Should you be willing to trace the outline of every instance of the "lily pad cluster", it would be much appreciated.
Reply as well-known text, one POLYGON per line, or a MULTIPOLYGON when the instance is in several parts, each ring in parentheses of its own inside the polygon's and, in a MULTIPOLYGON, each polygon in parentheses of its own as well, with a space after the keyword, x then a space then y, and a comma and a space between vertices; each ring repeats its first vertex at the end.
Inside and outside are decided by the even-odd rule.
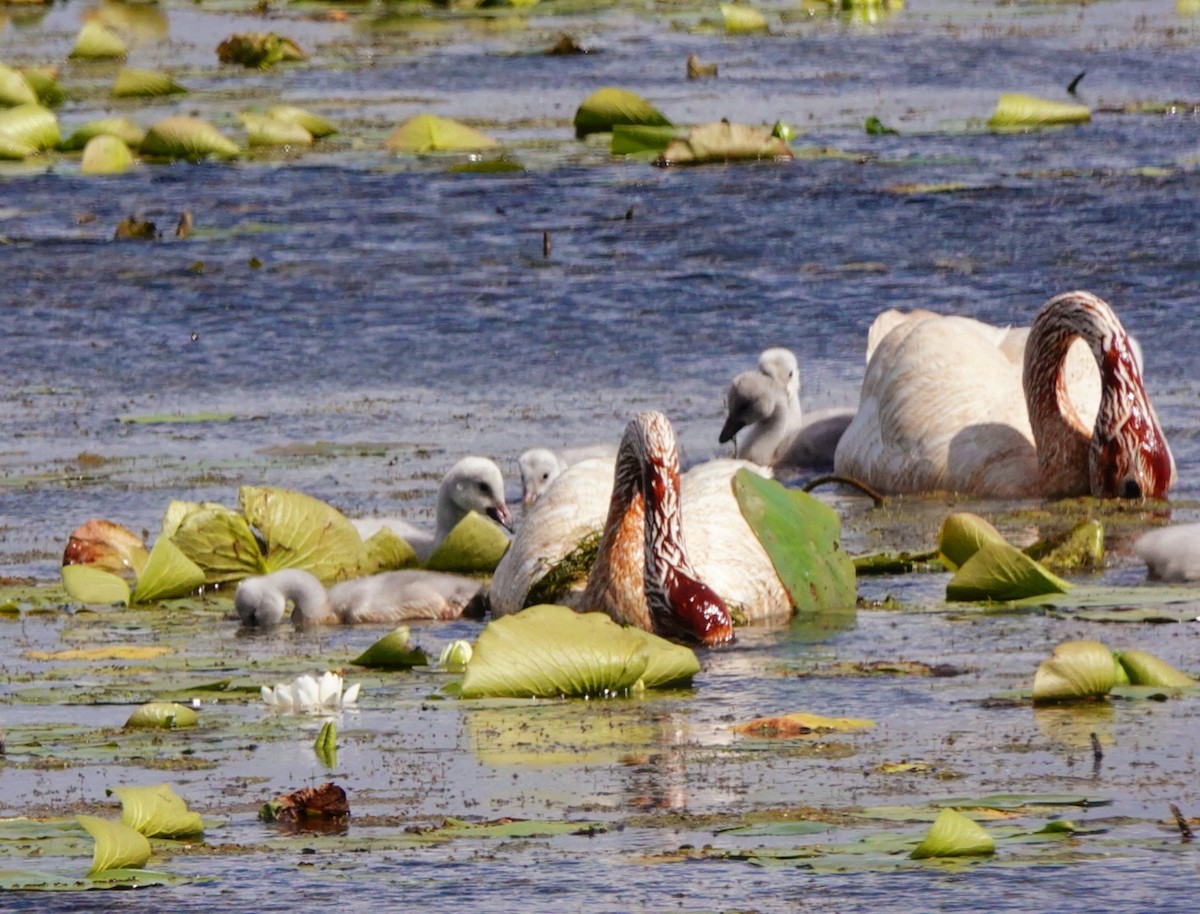
POLYGON ((1025 553, 1008 543, 995 527, 977 515, 964 512, 951 515, 944 522, 939 533, 938 552, 943 563, 955 573, 947 585, 946 594, 947 601, 1008 601, 1056 593, 1066 593, 1072 585, 1055 575, 1025 553))
POLYGON ((216 50, 219 61, 224 64, 238 64, 250 68, 266 69, 280 62, 306 60, 307 56, 296 43, 289 38, 273 32, 266 33, 240 33, 229 36, 219 44, 216 50))
POLYGON ((1195 688, 1200 682, 1151 654, 1135 649, 1114 651, 1095 640, 1066 641, 1055 648, 1051 657, 1039 664, 1034 680, 1032 698, 1035 703, 1047 703, 1099 699, 1108 695, 1118 686, 1142 686, 1174 690, 1195 688))

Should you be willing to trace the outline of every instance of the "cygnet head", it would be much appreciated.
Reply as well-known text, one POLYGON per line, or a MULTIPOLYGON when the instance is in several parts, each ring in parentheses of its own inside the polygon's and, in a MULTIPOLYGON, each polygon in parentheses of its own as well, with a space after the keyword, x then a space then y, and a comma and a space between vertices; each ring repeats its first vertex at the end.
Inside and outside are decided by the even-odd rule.
POLYGON ((533 448, 522 453, 518 459, 518 465, 521 478, 523 503, 526 506, 533 505, 565 468, 565 463, 553 452, 544 448, 533 448))
POLYGON ((719 436, 719 443, 727 443, 742 429, 756 424, 770 417, 781 407, 786 409, 785 388, 773 377, 759 371, 747 371, 736 376, 730 386, 726 397, 727 416, 719 436))
POLYGON ((800 386, 798 359, 794 353, 785 348, 770 348, 763 351, 759 358, 759 371, 781 384, 787 392, 789 401, 798 403, 800 386))
POLYGON ((437 525, 439 538, 445 535, 468 513, 473 510, 489 517, 507 529, 512 530, 512 517, 505 500, 503 479, 500 469, 492 460, 482 457, 466 457, 455 464, 443 479, 439 489, 437 509, 437 525))
POLYGON ((326 590, 315 576, 301 569, 284 569, 267 575, 247 578, 240 582, 235 593, 235 606, 242 624, 248 627, 266 627, 278 625, 287 613, 289 602, 293 608, 293 621, 298 625, 317 621, 326 613, 326 590))
POLYGON ((287 599, 280 589, 274 586, 263 577, 246 578, 239 583, 235 595, 235 606, 242 625, 250 627, 268 627, 278 625, 284 617, 287 607, 287 599))

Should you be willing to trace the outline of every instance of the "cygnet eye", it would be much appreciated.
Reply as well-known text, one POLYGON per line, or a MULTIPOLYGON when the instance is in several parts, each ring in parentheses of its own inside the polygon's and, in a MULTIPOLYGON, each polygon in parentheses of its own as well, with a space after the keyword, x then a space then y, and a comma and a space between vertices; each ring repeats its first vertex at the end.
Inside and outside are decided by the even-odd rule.
POLYGON ((1131 478, 1125 481, 1121 493, 1121 497, 1132 499, 1142 497, 1142 489, 1137 480, 1131 478))

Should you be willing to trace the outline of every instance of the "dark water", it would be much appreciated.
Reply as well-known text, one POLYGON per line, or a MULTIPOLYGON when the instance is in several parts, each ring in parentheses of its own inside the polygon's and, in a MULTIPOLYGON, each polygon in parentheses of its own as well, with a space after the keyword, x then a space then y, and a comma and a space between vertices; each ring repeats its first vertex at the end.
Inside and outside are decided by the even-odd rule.
MULTIPOLYGON (((1024 325, 1052 293, 1083 287, 1108 298, 1146 351, 1147 383, 1178 462, 1177 517, 1194 519, 1200 444, 1195 310, 1200 297, 1200 21, 1186 5, 1154 1, 1081 4, 915 3, 872 24, 765 5, 775 35, 736 40, 696 29, 716 8, 539 7, 525 20, 354 6, 347 24, 314 21, 295 9, 264 22, 238 8, 163 4, 170 37, 141 45, 130 65, 173 66, 196 92, 183 103, 236 136, 232 112, 280 96, 339 120, 346 135, 327 151, 224 165, 146 167, 121 178, 86 179, 72 162, 0 168, 0 346, 8 394, 0 405, 0 574, 52 580, 69 530, 96 514, 154 533, 168 498, 234 500, 241 483, 293 485, 356 513, 403 511, 428 520, 439 474, 466 452, 500 460, 515 496, 514 458, 524 447, 613 441, 632 412, 652 406, 670 414, 691 460, 715 454, 724 385, 766 346, 787 345, 800 355, 806 408, 851 404, 857 393, 866 328, 879 309, 916 306, 1024 325), (796 148, 832 147, 851 155, 774 165, 666 171, 609 159, 604 144, 569 140, 573 108, 595 87, 613 82, 642 92, 678 122, 787 120, 800 132, 796 148), (506 142, 526 172, 451 175, 440 162, 389 160, 378 147, 393 124, 422 109, 470 119, 506 142), (1080 100, 1098 111, 1088 126, 1003 137, 980 129, 1004 89, 1056 98, 1081 69, 1080 100), (228 32, 272 27, 314 50, 314 63, 282 73, 242 74, 216 68, 211 49, 228 32), (113 243, 114 225, 132 212, 154 219, 167 237, 160 243, 113 243), (566 29, 600 52, 575 61, 526 56, 566 29), (232 412, 230 422, 141 426, 121 417, 232 412), (685 82, 682 61, 691 52, 722 67, 717 82, 685 82), (193 212, 197 231, 184 242, 169 238, 180 211, 193 212), (861 121, 874 113, 902 134, 868 138, 861 121), (1164 113, 1132 113, 1134 102, 1183 102, 1164 113)), ((601 711, 570 706, 549 716, 611 714, 621 737, 598 746, 584 739, 549 757, 500 758, 494 736, 525 725, 525 714, 430 706, 424 682, 375 682, 346 719, 341 769, 359 815, 426 821, 442 816, 599 819, 617 827, 640 809, 651 819, 597 836, 308 854, 252 820, 261 799, 317 777, 309 733, 264 726, 258 706, 221 705, 218 724, 251 729, 273 754, 193 744, 216 767, 171 781, 217 825, 209 840, 256 849, 230 856, 169 856, 160 868, 216 880, 161 892, 105 895, 111 909, 282 910, 303 899, 367 910, 385 893, 393 906, 586 911, 811 910, 1013 910, 1192 910, 1198 863, 1169 827, 1169 801, 1196 815, 1194 701, 1121 704, 1097 724, 1107 755, 1097 774, 1086 739, 1028 708, 980 712, 979 700, 1023 684, 1055 643, 1074 636, 1137 644, 1187 669, 1199 669, 1193 626, 1109 629, 1072 620, 862 612, 853 628, 812 638, 785 631, 708 659, 694 693, 601 711), (735 861, 647 865, 640 855, 729 840, 689 817, 808 805, 838 809, 997 792, 1097 792, 1111 798, 1115 842, 1068 866, 823 874, 735 861), (797 709, 878 719, 880 728, 842 759, 748 752, 728 732, 731 721, 797 709), (952 680, 794 678, 805 665, 899 658, 960 664, 971 672, 952 680), (874 764, 926 757, 958 777, 901 782, 869 774, 874 764)), ((28 615, 0 624, 0 715, 14 763, 0 768, 0 813, 99 803, 105 786, 163 777, 122 760, 45 770, 23 764, 19 749, 45 720, 119 727, 128 706, 90 706, 86 673, 55 706, 20 697, 46 671, 23 652, 114 640, 170 640, 165 623, 28 615)), ((258 682, 257 661, 294 656, 297 674, 366 645, 378 631, 241 640, 229 622, 213 622, 200 647, 244 658, 243 675, 258 682)), ((67 3, 34 23, 0 12, 0 62, 18 65, 62 62, 88 5, 67 3)), ((114 106, 102 94, 112 71, 65 64, 80 94, 59 112, 65 131, 114 106)), ((944 579, 862 583, 864 595, 938 602, 944 579)), ((80 910, 98 904, 93 898, 3 896, 0 909, 80 910)), ((1106 578, 1135 584, 1142 571, 1118 548, 1106 578)), ((429 647, 476 630, 462 624, 422 630, 429 647)), ((114 108, 146 124, 173 104, 114 108)), ((354 836, 395 836, 396 825, 354 825, 354 836)), ((864 510, 850 500, 835 503, 852 520, 864 510)))

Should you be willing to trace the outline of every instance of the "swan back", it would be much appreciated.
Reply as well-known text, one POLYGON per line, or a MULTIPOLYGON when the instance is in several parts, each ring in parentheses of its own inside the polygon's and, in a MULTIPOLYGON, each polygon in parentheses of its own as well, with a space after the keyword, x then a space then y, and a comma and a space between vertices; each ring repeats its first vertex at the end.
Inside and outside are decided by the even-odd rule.
POLYGON ((1135 551, 1148 567, 1149 578, 1175 582, 1190 581, 1200 581, 1200 523, 1172 525, 1142 535, 1135 544, 1135 551))
POLYGON ((375 624, 417 620, 445 620, 459 618, 483 586, 479 581, 457 575, 421 570, 400 570, 344 581, 333 586, 329 592, 329 607, 339 621, 345 624, 375 624))

